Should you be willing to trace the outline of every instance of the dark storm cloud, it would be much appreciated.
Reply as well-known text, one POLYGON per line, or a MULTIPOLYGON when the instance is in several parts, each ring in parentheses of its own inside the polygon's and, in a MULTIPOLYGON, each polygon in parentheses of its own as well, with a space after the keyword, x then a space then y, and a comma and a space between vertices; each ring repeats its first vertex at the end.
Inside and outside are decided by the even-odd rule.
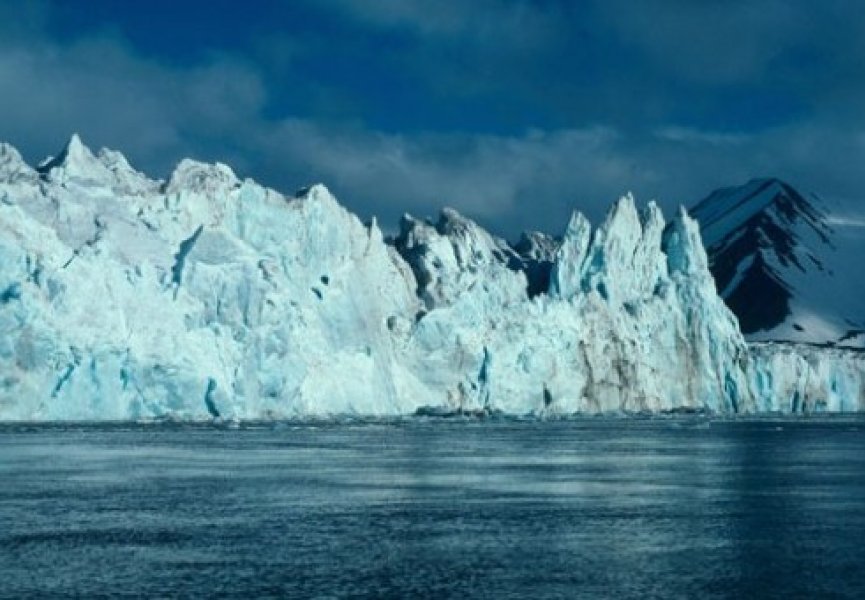
POLYGON ((865 40, 865 8, 853 2, 629 2, 617 0, 590 3, 497 1, 446 3, 387 0, 328 0, 306 3, 262 2, 234 15, 235 5, 215 2, 208 22, 202 25, 191 3, 159 34, 159 24, 144 21, 148 8, 93 2, 93 17, 77 15, 74 28, 58 3, 0 2, 0 137, 18 145, 32 161, 56 149, 72 131, 80 131, 88 143, 120 148, 142 169, 162 177, 184 155, 230 163, 240 172, 287 192, 313 181, 323 181, 364 218, 377 213, 385 227, 393 226, 402 210, 426 216, 446 204, 467 212, 501 233, 512 235, 524 227, 560 230, 574 206, 597 220, 612 200, 630 189, 643 201, 656 196, 666 208, 694 202, 715 187, 740 183, 754 176, 778 175, 841 204, 849 222, 861 219, 861 165, 865 159, 865 40), (183 26, 204 28, 184 43, 183 26))
POLYGON ((807 33, 807 16, 793 4, 782 0, 746 1, 742 0, 698 2, 681 0, 664 2, 629 2, 621 0, 611 0, 600 4, 604 22, 619 36, 623 44, 635 47, 656 70, 692 82, 711 86, 760 81, 775 60, 807 33))
MULTIPOLYGON (((115 146, 127 152, 144 166, 163 173, 181 157, 180 152, 196 147, 195 141, 212 137, 214 131, 240 132, 245 118, 258 114, 264 98, 264 87, 254 70, 241 60, 228 56, 219 56, 190 68, 173 68, 142 58, 120 37, 108 34, 75 39, 65 44, 49 39, 44 32, 44 14, 34 11, 27 23, 29 36, 5 36, 6 31, 19 31, 19 24, 0 13, 0 87, 0 124, 3 138, 14 143, 31 158, 40 157, 59 148, 71 132, 80 131, 94 144, 115 146)), ((3 5, 7 17, 10 5, 3 5)))

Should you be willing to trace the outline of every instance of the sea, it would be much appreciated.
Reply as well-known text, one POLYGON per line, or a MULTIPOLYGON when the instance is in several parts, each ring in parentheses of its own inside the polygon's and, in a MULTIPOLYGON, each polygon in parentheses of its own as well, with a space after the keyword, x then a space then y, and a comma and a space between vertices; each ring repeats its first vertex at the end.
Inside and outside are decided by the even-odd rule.
POLYGON ((652 418, 581 417, 567 420, 446 418, 259 423, 0 424, 0 597, 5 598, 637 598, 865 598, 865 419, 852 417, 822 417, 717 419, 690 415, 652 418))

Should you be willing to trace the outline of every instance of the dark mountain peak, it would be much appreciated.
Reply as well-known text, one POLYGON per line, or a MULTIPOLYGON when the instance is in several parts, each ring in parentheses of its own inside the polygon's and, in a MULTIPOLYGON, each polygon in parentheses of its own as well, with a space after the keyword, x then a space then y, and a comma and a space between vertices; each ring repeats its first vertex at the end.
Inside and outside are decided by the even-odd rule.
POLYGON ((819 199, 815 196, 806 197, 789 184, 777 178, 755 178, 741 186, 723 188, 715 191, 691 209, 691 214, 700 222, 704 241, 709 250, 729 242, 733 236, 741 235, 742 230, 753 230, 756 240, 769 240, 771 245, 779 242, 778 235, 785 239, 780 245, 787 246, 795 243, 793 231, 799 223, 804 223, 822 243, 830 244, 831 229, 826 222, 826 215, 819 206, 819 199))
POLYGON ((806 196, 787 183, 777 178, 756 178, 741 186, 722 188, 712 193, 692 209, 691 213, 700 223, 713 274, 719 291, 729 306, 738 316, 744 334, 770 329, 782 323, 791 314, 790 301, 793 295, 789 281, 797 272, 801 275, 825 270, 821 256, 834 249, 831 240, 832 232, 817 196, 806 196))

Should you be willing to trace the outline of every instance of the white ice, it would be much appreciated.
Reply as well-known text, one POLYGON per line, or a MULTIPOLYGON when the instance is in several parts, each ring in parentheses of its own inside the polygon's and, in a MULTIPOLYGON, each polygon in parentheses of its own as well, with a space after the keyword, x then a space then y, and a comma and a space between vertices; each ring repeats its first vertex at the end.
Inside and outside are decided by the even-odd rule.
POLYGON ((0 145, 0 420, 187 418, 278 418, 302 416, 408 414, 423 406, 539 415, 684 409, 736 412, 862 409, 864 360, 857 354, 784 345, 747 346, 732 315, 717 294, 696 223, 682 210, 669 227, 653 202, 640 212, 630 194, 617 201, 604 223, 595 228, 576 212, 559 243, 534 235, 535 259, 553 258, 548 292, 529 296, 527 276, 514 249, 453 210, 446 209, 436 225, 404 217, 398 238, 388 243, 376 223, 364 225, 319 184, 291 198, 236 176, 228 166, 183 160, 166 182, 154 181, 132 168, 119 152, 104 150, 94 155, 76 136, 57 157, 35 171, 7 144, 0 145))

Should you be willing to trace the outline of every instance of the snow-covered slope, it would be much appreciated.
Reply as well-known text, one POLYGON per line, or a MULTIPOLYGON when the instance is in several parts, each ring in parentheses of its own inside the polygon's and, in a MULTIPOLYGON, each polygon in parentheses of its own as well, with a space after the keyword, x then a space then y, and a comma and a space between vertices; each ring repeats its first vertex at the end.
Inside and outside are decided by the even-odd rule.
POLYGON ((513 248, 453 210, 445 209, 435 225, 404 217, 398 238, 386 242, 375 221, 365 226, 318 184, 289 198, 249 180, 239 180, 228 166, 183 160, 166 181, 154 181, 133 169, 118 152, 103 150, 95 155, 75 136, 58 156, 33 170, 10 145, 0 145, 0 419, 130 419, 164 416, 187 418, 261 418, 340 414, 403 415, 429 405, 445 410, 499 410, 520 414, 687 409, 750 412, 758 410, 856 410, 865 406, 861 382, 865 361, 850 353, 816 354, 772 346, 754 352, 747 347, 735 319, 716 292, 696 223, 682 211, 668 227, 656 205, 650 203, 641 213, 630 195, 620 199, 597 229, 576 213, 559 240, 535 233, 513 248))
POLYGON ((690 213, 699 221, 710 259, 711 268, 721 294, 738 317, 743 331, 750 340, 782 340, 861 347, 865 347, 865 272, 859 263, 865 247, 862 237, 832 226, 830 216, 818 198, 801 194, 789 185, 776 179, 756 179, 742 186, 717 190, 693 208, 690 213))

